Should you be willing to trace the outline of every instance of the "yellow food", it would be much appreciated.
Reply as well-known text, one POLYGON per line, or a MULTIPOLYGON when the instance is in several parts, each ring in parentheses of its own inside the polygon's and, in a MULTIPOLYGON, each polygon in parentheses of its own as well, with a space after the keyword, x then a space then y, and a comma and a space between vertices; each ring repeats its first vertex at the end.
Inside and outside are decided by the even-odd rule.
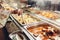
POLYGON ((59 18, 59 16, 55 13, 51 11, 47 11, 41 10, 37 10, 33 8, 30 8, 30 11, 37 14, 41 15, 47 18, 52 19, 54 20, 59 18))
POLYGON ((13 15, 13 16, 16 20, 22 24, 27 24, 36 22, 40 21, 38 19, 34 18, 31 16, 27 14, 23 14, 22 16, 20 15, 19 17, 16 13, 16 15, 13 15))

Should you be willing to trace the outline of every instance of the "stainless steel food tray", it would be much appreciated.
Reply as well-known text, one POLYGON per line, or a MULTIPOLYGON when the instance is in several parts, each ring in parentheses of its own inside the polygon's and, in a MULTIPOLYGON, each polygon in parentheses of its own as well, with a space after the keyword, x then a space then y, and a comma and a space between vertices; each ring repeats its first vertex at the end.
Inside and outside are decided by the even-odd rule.
POLYGON ((42 20, 43 21, 53 24, 59 27, 60 27, 60 24, 57 22, 53 20, 51 20, 41 15, 39 15, 35 13, 30 13, 30 15, 31 15, 42 20))
POLYGON ((42 22, 42 21, 39 23, 37 23, 24 26, 25 29, 37 40, 41 40, 41 38, 40 37, 36 37, 33 35, 34 34, 30 32, 26 29, 32 26, 35 26, 40 25, 46 23, 54 27, 51 28, 57 28, 55 29, 60 30, 60 28, 59 28, 56 26, 46 22, 42 22))
MULTIPOLYGON (((30 14, 32 14, 34 16, 35 15, 37 18, 41 18, 42 20, 45 20, 51 22, 52 24, 59 25, 60 26, 60 21, 59 20, 60 20, 60 12, 59 11, 51 11, 51 12, 54 12, 54 14, 58 15, 59 16, 56 22, 56 20, 53 20, 46 17, 45 17, 39 14, 39 15, 36 13, 30 11, 31 13, 30 14), (58 22, 59 21, 59 22, 58 22)), ((41 11, 48 11, 48 10, 41 10, 41 11)), ((28 10, 29 11, 29 10, 28 10)))
POLYGON ((29 39, 22 31, 18 30, 16 31, 15 31, 10 34, 9 33, 9 37, 13 40, 29 40, 29 39))
MULTIPOLYGON (((31 22, 27 23, 27 22, 23 24, 18 21, 16 18, 17 17, 14 17, 13 15, 14 15, 16 14, 13 14, 12 16, 12 17, 21 24, 24 25, 35 23, 37 23, 41 21, 43 21, 27 13, 24 13, 21 15, 22 17, 21 16, 22 20, 24 23, 24 18, 22 18, 23 16, 24 15, 26 14, 27 16, 27 14, 32 17, 32 19, 36 20, 36 22, 32 21, 34 22, 31 22)), ((28 17, 27 18, 28 20, 28 17)), ((25 21, 26 21, 26 20, 25 19, 25 21)))

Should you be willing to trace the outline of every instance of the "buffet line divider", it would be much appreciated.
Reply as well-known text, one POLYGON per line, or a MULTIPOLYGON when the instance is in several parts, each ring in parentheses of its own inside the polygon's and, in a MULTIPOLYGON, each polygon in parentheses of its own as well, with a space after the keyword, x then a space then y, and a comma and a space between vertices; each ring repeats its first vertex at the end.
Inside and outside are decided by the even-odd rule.
POLYGON ((22 30, 27 36, 30 40, 37 40, 26 30, 22 24, 20 24, 17 20, 16 21, 12 15, 10 15, 10 19, 18 26, 18 28, 22 29, 22 30))

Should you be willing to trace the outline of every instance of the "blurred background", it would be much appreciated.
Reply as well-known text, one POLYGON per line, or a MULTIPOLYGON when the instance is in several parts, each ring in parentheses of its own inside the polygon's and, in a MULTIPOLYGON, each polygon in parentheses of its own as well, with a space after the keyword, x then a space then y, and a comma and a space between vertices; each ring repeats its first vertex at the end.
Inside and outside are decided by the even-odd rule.
POLYGON ((30 2, 27 2, 34 6, 41 8, 39 9, 51 10, 59 10, 60 12, 60 0, 27 0, 30 2), (33 4, 30 3, 31 1, 32 3, 33 4))
MULTIPOLYGON (((10 5, 16 7, 17 5, 15 3, 18 3, 19 6, 20 4, 22 5, 21 3, 25 3, 25 4, 23 4, 25 6, 25 4, 31 5, 32 7, 37 7, 44 10, 53 10, 54 12, 56 10, 60 11, 60 0, 0 0, 0 3, 2 1, 10 5), (14 2, 16 2, 14 3, 14 2), (14 4, 15 4, 15 5, 14 4)), ((20 6, 18 8, 22 6, 20 6)), ((17 8, 16 9, 17 9, 17 8)))

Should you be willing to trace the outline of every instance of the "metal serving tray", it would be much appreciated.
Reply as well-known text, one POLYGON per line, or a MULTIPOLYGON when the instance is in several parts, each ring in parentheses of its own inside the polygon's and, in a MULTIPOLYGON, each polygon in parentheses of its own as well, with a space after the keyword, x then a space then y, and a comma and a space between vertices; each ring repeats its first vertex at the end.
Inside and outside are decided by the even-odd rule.
MULTIPOLYGON (((29 14, 35 17, 43 20, 44 21, 54 24, 58 26, 60 26, 59 22, 58 22, 55 20, 49 19, 41 15, 39 15, 35 13, 31 13, 29 14)), ((57 13, 55 14, 60 15, 59 13, 57 13)), ((59 17, 60 19, 60 16, 59 17)))
MULTIPOLYGON (((55 29, 60 31, 60 28, 59 28, 56 26, 46 22, 42 22, 42 21, 39 23, 37 23, 24 26, 25 29, 37 40, 42 40, 39 36, 35 37, 37 36, 33 36, 35 35, 29 31, 28 30, 27 28, 31 27, 34 26, 32 27, 43 24, 48 24, 52 26, 52 28, 56 28, 55 29)), ((58 35, 60 36, 60 34, 58 35)), ((57 40, 59 40, 58 38, 57 40)), ((35 31, 36 31, 36 30, 35 29, 35 31)), ((59 38, 60 38, 60 37, 59 37, 59 38)))
MULTIPOLYGON (((32 12, 31 10, 27 10, 31 12, 31 13, 35 13, 41 15, 42 13, 41 12, 45 12, 43 11, 48 12, 52 12, 49 14, 53 14, 58 16, 55 17, 59 16, 58 17, 59 20, 60 16, 59 12, 60 13, 59 11, 55 11, 43 10, 39 10, 32 8, 32 12)), ((48 18, 49 19, 53 20, 54 19, 48 18)), ((47 16, 45 15, 46 13, 45 14, 43 13, 45 16, 43 17, 47 16)), ((42 15, 42 16, 43 16, 44 15, 42 15)), ((52 15, 50 15, 50 16, 51 16, 52 15)))
POLYGON ((53 12, 53 11, 46 11, 46 10, 42 10, 41 13, 35 13, 39 15, 44 16, 45 17, 46 16, 46 18, 50 19, 50 20, 53 20, 56 21, 57 19, 60 19, 60 14, 56 12, 53 12), (55 17, 58 17, 54 19, 54 18, 51 17, 53 14, 55 17), (48 17, 48 15, 50 16, 50 18, 48 17), (43 13, 43 12, 45 12, 43 13), (49 13, 51 13, 49 14, 49 13), (45 13, 45 14, 44 14, 45 13), (42 14, 43 14, 43 15, 42 14))
POLYGON ((12 14, 12 16, 14 19, 17 20, 20 24, 22 24, 22 25, 27 25, 27 24, 37 23, 40 22, 42 20, 38 19, 38 18, 34 17, 27 13, 23 13, 22 15, 18 16, 17 14, 12 14), (21 19, 20 19, 21 21, 17 20, 17 17, 16 16, 18 16, 18 19, 21 17, 21 19), (25 15, 26 16, 26 18, 24 19, 24 17, 23 16, 25 15), (26 15, 28 15, 27 17, 26 15), (34 20, 33 22, 32 20, 34 20), (24 24, 23 24, 24 21, 24 24), (22 23, 21 22, 22 21, 22 23), (22 20, 21 19, 22 19, 22 20), (29 20, 30 19, 30 20, 29 20), (36 20, 36 21, 35 20, 36 20), (26 21, 26 22, 25 22, 26 21), (31 22, 30 22, 31 21, 31 22))
POLYGON ((11 33, 9 36, 12 40, 29 40, 29 39, 22 31, 18 30, 16 31, 11 33))

